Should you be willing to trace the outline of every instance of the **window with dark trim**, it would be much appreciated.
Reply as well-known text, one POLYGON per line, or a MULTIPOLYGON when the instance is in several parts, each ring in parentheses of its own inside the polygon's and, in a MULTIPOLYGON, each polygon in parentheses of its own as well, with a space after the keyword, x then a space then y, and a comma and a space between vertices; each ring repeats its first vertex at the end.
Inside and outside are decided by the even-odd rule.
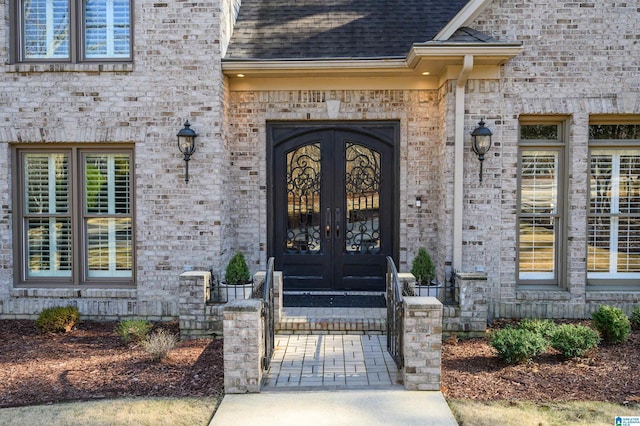
POLYGON ((130 61, 132 57, 132 7, 131 0, 17 0, 12 11, 12 26, 14 62, 63 62, 78 63, 83 62, 130 61))
POLYGON ((590 284, 605 285, 639 284, 640 276, 640 124, 591 124, 589 130, 589 193, 587 257, 587 279, 590 284))
POLYGON ((564 198, 564 134, 564 123, 547 121, 535 122, 524 121, 520 123, 519 164, 519 178, 517 218, 518 235, 517 270, 517 284, 560 285, 563 276, 564 230, 563 232, 564 198))
POLYGON ((132 177, 132 150, 116 148, 110 150, 72 147, 63 149, 17 149, 15 158, 18 166, 17 203, 19 240, 16 250, 20 273, 18 284, 34 284, 50 286, 87 285, 132 285, 134 281, 134 239, 132 177))

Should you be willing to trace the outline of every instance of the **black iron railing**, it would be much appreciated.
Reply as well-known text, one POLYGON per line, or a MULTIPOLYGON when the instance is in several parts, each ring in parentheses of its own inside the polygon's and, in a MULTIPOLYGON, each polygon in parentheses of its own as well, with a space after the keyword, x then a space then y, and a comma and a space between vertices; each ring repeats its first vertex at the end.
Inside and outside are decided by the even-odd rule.
POLYGON ((393 259, 387 256, 386 292, 387 298, 387 348, 399 369, 403 368, 404 364, 403 343, 403 336, 404 332, 403 325, 403 318, 404 314, 402 288, 399 283, 398 274, 393 259))
POLYGON ((262 313, 264 325, 264 355, 262 361, 262 368, 265 370, 269 368, 271 358, 273 354, 274 346, 275 320, 274 295, 274 259, 272 256, 268 261, 268 265, 264 283, 262 296, 263 300, 263 306, 262 313))

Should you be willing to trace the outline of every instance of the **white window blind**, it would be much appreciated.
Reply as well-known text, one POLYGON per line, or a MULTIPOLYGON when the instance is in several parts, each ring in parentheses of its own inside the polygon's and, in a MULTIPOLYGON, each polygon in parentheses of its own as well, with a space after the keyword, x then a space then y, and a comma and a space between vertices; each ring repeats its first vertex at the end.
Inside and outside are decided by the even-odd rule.
POLYGON ((22 7, 24 55, 28 59, 57 58, 69 58, 70 21, 69 16, 70 9, 68 0, 22 0, 22 7))
POLYGON ((558 151, 534 150, 522 150, 521 157, 520 207, 519 226, 520 230, 519 243, 519 280, 550 280, 556 277, 556 264, 558 225, 558 175, 557 175, 559 155, 558 151))
POLYGON ((130 60, 131 56, 132 27, 131 0, 15 0, 17 4, 16 10, 12 9, 11 19, 18 20, 19 34, 11 34, 19 61, 42 61, 51 60, 74 63, 104 59, 118 60, 130 60))
POLYGON ((24 192, 25 214, 24 219, 26 231, 26 238, 27 275, 31 277, 47 276, 58 277, 71 277, 71 221, 69 215, 69 198, 68 157, 64 154, 26 154, 24 158, 23 166, 25 179, 24 192))
POLYGON ((125 58, 130 56, 130 5, 129 0, 84 0, 85 26, 85 57, 90 58, 125 58))
POLYGON ((87 272, 89 277, 132 277, 132 222, 130 204, 130 157, 126 154, 87 154, 84 159, 85 195, 85 230, 87 237, 88 250, 87 259, 87 272))
POLYGON ((590 164, 590 198, 588 228, 588 257, 587 262, 588 278, 640 278, 640 150, 614 149, 592 149, 590 164))

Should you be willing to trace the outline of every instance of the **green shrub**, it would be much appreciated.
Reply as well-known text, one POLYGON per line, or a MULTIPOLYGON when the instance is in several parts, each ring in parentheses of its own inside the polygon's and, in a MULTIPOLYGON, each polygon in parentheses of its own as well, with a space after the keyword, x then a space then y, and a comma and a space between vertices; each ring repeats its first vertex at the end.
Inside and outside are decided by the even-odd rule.
POLYGON ((248 266, 244 257, 241 252, 237 252, 231 259, 226 269, 225 274, 225 280, 227 284, 234 285, 246 284, 246 283, 250 282, 251 278, 248 266))
POLYGON ((598 345, 600 339, 597 331, 585 326, 579 325, 566 324, 556 327, 550 339, 550 346, 562 353, 565 358, 580 357, 584 355, 588 350, 598 345))
POLYGON ((172 349, 173 350, 177 342, 177 337, 173 334, 163 329, 160 329, 148 335, 142 342, 144 348, 151 357, 153 361, 159 361, 167 357, 172 349))
POLYGON ((116 330, 116 334, 121 337, 125 344, 141 342, 151 330, 153 326, 151 322, 144 320, 123 320, 118 323, 116 330))
POLYGON ((630 332, 630 322, 628 318, 621 309, 610 306, 600 306, 592 315, 593 323, 594 327, 599 331, 601 336, 606 342, 613 343, 620 343, 625 341, 628 339, 630 332))
POLYGON ((35 323, 36 327, 42 332, 68 332, 78 323, 80 315, 78 308, 74 306, 70 306, 62 307, 61 306, 43 309, 35 323))
POLYGON ((630 322, 634 329, 638 330, 639 328, 640 330, 640 306, 636 306, 632 311, 630 317, 630 322))
POLYGON ((411 271, 410 271, 415 277, 419 285, 429 285, 435 276, 435 266, 429 254, 425 248, 419 248, 419 250, 413 261, 411 271))
POLYGON ((520 329, 533 332, 538 334, 542 336, 543 338, 548 339, 552 336, 556 328, 558 327, 556 323, 551 320, 531 319, 526 318, 520 321, 517 328, 520 329))
POLYGON ((509 364, 523 363, 529 361, 534 357, 544 352, 547 347, 547 340, 538 333, 517 328, 505 328, 492 333, 489 343, 494 349, 498 357, 509 364))

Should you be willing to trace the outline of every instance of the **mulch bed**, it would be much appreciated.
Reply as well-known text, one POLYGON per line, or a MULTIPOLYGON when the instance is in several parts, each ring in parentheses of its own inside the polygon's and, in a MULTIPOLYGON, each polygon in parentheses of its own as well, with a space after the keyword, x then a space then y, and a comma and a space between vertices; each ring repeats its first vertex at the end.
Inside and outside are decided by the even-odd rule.
MULTIPOLYGON (((615 345, 602 344, 588 353, 584 358, 565 360, 552 349, 527 364, 508 365, 498 359, 484 337, 459 341, 453 337, 444 343, 442 357, 442 387, 446 398, 458 398, 484 400, 568 401, 574 400, 595 401, 606 401, 624 404, 640 402, 640 332, 634 331, 627 342, 615 345)), ((589 321, 582 321, 582 325, 589 325, 589 321)))
MULTIPOLYGON (((216 396, 223 392, 223 373, 222 342, 218 340, 196 340, 179 342, 168 358, 160 362, 154 362, 142 347, 127 347, 114 332, 117 323, 82 322, 71 332, 64 334, 40 334, 36 329, 33 321, 19 320, 0 320, 0 407, 19 406, 57 402, 111 398, 130 396, 183 397, 216 396)), ((177 323, 160 324, 177 335, 177 323)))
MULTIPOLYGON (((223 372, 222 341, 205 339, 179 342, 168 359, 154 363, 142 347, 127 347, 115 333, 116 323, 83 322, 67 334, 39 334, 31 320, 0 320, 0 407, 5 407, 136 396, 179 397, 220 396, 223 392, 223 372)), ((601 346, 584 358, 564 362, 557 354, 547 353, 529 364, 510 366, 498 361, 484 339, 459 340, 452 338, 443 343, 442 374, 442 388, 446 397, 485 400, 527 400, 540 401, 593 400, 635 404, 640 401, 640 334, 636 330, 627 343, 613 346, 601 346)), ((177 323, 156 325, 178 334, 177 323)))

